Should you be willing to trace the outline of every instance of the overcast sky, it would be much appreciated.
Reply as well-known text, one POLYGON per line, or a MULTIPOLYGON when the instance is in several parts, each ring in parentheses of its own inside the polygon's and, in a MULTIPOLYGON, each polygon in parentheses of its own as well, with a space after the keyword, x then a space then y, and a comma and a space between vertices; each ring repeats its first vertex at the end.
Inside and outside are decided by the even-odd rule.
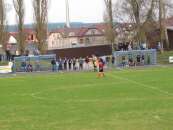
MULTIPOLYGON (((69 0, 70 10, 70 18, 72 22, 102 22, 103 20, 104 4, 104 0, 69 0)), ((49 22, 65 22, 65 0, 51 0, 51 2, 49 6, 49 22)), ((32 10, 32 0, 24 0, 25 2, 25 7, 26 11, 25 18, 25 23, 32 23, 33 21, 32 10)), ((5 2, 11 4, 11 9, 8 13, 7 18, 8 16, 8 24, 14 24, 16 23, 15 12, 13 8, 12 3, 13 0, 5 0, 5 2)))

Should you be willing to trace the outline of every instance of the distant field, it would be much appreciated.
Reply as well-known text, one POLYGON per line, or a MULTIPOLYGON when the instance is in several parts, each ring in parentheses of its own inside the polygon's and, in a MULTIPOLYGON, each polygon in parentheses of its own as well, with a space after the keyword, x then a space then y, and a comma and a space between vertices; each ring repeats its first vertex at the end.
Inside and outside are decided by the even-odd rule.
POLYGON ((40 74, 20 74, 13 77, 0 78, 0 130, 173 130, 173 67, 168 67, 147 68, 141 68, 130 70, 118 70, 106 72, 106 77, 101 79, 96 78, 96 74, 92 72, 53 74, 48 74, 44 73, 40 74))

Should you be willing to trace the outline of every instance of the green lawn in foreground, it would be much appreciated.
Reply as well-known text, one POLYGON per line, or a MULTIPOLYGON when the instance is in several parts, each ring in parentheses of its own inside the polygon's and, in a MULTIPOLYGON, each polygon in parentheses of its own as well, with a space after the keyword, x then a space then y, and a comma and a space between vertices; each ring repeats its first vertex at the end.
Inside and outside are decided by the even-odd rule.
POLYGON ((107 72, 105 78, 101 79, 96 78, 96 74, 91 72, 56 74, 32 74, 20 75, 10 78, 0 78, 0 130, 173 130, 173 68, 169 67, 161 68, 149 68, 133 70, 119 70, 111 72, 107 72))

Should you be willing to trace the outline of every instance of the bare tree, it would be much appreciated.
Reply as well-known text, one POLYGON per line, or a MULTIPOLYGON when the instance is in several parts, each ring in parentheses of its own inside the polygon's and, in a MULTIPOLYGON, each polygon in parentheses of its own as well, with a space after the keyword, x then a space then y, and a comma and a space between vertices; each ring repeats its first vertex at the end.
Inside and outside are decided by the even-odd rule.
POLYGON ((114 6, 117 6, 114 11, 114 16, 118 18, 117 19, 122 21, 123 22, 125 21, 127 23, 133 23, 134 28, 135 26, 135 30, 136 36, 135 35, 134 39, 138 44, 139 45, 143 42, 145 42, 146 38, 145 33, 150 27, 147 25, 153 26, 151 25, 153 24, 148 24, 154 22, 154 11, 156 4, 155 5, 155 0, 122 0, 121 2, 117 2, 117 4, 114 6), (149 27, 147 28, 146 28, 147 26, 149 27), (117 5, 118 4, 118 7, 117 5))
POLYGON ((47 36, 47 27, 48 17, 47 19, 48 15, 47 17, 48 13, 48 0, 33 0, 34 15, 35 21, 35 27, 36 37, 38 41, 38 49, 40 52, 40 53, 44 54, 46 51, 47 46, 46 42, 47 36))
POLYGON ((5 26, 6 22, 6 11, 5 7, 4 0, 0 0, 0 43, 5 51, 6 49, 6 42, 5 42, 7 34, 6 35, 6 30, 5 26))
POLYGON ((113 7, 112 0, 104 0, 106 7, 105 22, 107 23, 106 26, 107 24, 107 29, 105 31, 106 36, 108 41, 111 43, 112 51, 113 53, 114 51, 114 46, 115 36, 114 27, 113 16, 113 12, 112 5, 113 7))
POLYGON ((132 21, 134 24, 135 22, 136 32, 136 38, 139 45, 143 42, 144 42, 146 38, 145 37, 146 25, 144 28, 144 25, 150 22, 153 22, 153 13, 155 5, 154 2, 156 0, 130 0, 129 3, 128 2, 131 11, 129 11, 129 13, 131 12, 130 17, 131 15, 132 21))
POLYGON ((160 33, 160 40, 161 50, 162 54, 164 50, 163 48, 163 44, 164 40, 163 41, 164 37, 164 25, 162 24, 163 22, 162 23, 163 15, 163 1, 161 0, 159 0, 159 19, 160 33))
POLYGON ((17 15, 18 30, 17 42, 18 40, 18 46, 19 52, 22 56, 25 52, 25 41, 24 26, 24 13, 25 15, 24 6, 24 1, 22 0, 13 0, 14 7, 17 15))
POLYGON ((137 39, 139 44, 140 44, 142 40, 141 39, 141 34, 140 36, 141 30, 141 24, 140 13, 141 9, 142 1, 138 0, 130 0, 129 3, 131 7, 133 16, 134 16, 134 20, 136 24, 137 39))
POLYGON ((170 46, 167 32, 166 23, 165 23, 167 16, 168 18, 171 14, 172 16, 173 14, 169 13, 173 10, 173 3, 172 1, 164 0, 165 1, 161 0, 156 1, 158 2, 159 8, 159 20, 160 32, 160 36, 161 52, 165 51, 164 50, 164 46, 165 47, 167 48, 165 49, 169 49, 169 44, 170 46), (165 42, 165 46, 164 45, 165 42))
POLYGON ((114 13, 115 18, 119 20, 119 21, 133 23, 135 27, 136 37, 133 39, 139 43, 140 44, 143 42, 145 42, 147 32, 151 32, 155 30, 160 26, 160 38, 161 48, 163 52, 163 46, 167 46, 168 49, 169 47, 169 41, 168 39, 166 26, 164 21, 165 21, 167 17, 169 17, 173 15, 173 1, 167 0, 123 0, 120 2, 118 1, 115 6, 114 13), (165 45, 163 44, 166 43, 165 45))

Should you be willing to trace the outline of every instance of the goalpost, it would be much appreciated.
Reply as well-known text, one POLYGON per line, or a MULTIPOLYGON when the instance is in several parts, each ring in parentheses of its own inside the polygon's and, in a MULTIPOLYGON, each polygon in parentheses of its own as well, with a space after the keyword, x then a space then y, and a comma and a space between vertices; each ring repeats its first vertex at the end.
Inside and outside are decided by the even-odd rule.
POLYGON ((115 54, 113 54, 115 58, 115 66, 118 67, 122 67, 137 66, 155 65, 157 64, 157 51, 154 49, 151 49, 147 50, 140 50, 124 51, 117 51, 113 53, 115 54))
POLYGON ((25 72, 29 70, 27 70, 28 68, 26 67, 32 67, 32 71, 50 71, 52 70, 52 66, 51 62, 52 60, 56 60, 56 55, 52 54, 53 55, 46 55, 30 56, 25 56, 15 57, 14 59, 15 67, 17 72, 25 72))

